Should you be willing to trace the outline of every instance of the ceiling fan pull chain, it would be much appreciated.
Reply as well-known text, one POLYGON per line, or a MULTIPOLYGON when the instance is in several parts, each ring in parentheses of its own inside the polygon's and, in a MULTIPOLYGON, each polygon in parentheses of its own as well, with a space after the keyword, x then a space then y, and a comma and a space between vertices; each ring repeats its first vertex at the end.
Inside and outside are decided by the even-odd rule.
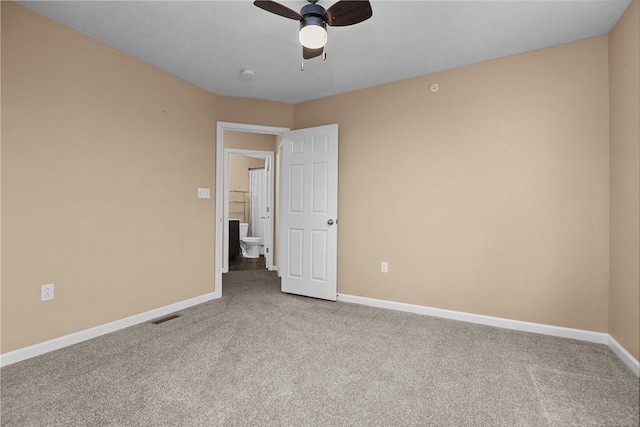
POLYGON ((327 61, 326 60, 327 58, 327 54, 325 50, 323 53, 323 60, 327 61))

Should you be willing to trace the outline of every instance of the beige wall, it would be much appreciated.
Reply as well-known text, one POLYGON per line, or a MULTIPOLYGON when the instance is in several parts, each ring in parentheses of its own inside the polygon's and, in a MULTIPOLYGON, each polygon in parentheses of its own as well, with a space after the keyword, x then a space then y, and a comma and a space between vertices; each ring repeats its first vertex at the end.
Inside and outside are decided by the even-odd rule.
POLYGON ((249 191, 250 189, 249 170, 256 168, 264 168, 265 160, 242 155, 230 154, 229 159, 229 186, 230 190, 249 191))
POLYGON ((611 198, 610 222, 611 226, 610 245, 609 333, 637 359, 640 359, 640 183, 640 5, 639 1, 633 1, 624 15, 609 35, 610 114, 611 198))
POLYGON ((214 291, 214 198, 203 200, 195 197, 197 187, 215 188, 215 121, 292 127, 293 105, 266 101, 217 96, 15 4, 2 1, 2 125, 2 320, 2 353, 214 291), (56 286, 56 299, 45 303, 39 301, 40 285, 53 282, 56 286))
POLYGON ((224 130, 224 148, 226 149, 230 148, 239 149, 274 152, 276 135, 254 133, 248 132, 232 131, 224 130))
POLYGON ((92 39, 12 3, 2 1, 2 353, 214 291, 214 199, 196 199, 196 187, 214 188, 216 96, 92 39), (40 284, 55 283, 55 300, 40 303, 40 284))
POLYGON ((609 156, 607 36, 601 37, 295 105, 294 128, 339 123, 339 234, 338 289, 343 293, 547 324, 607 332, 608 301, 609 156), (380 274, 380 261, 389 261, 389 274, 380 274), (429 92, 432 82, 441 85, 438 93, 429 92))
POLYGON ((213 291, 214 200, 195 199, 196 186, 215 188, 215 122, 220 121, 297 128, 333 123, 340 124, 339 292, 597 331, 608 331, 638 359, 638 2, 634 1, 611 35, 292 106, 250 99, 216 96, 14 4, 2 1, 2 130, 1 134, 2 236, 2 353, 213 291), (56 300, 39 302, 40 284, 56 283, 56 300), (379 274, 379 262, 390 261, 390 274, 379 274), (439 83, 440 92, 430 93, 430 83, 439 83), (609 168, 609 137, 611 141, 611 172, 609 168))
POLYGON ((293 125, 293 112, 294 108, 293 104, 289 104, 253 99, 222 96, 218 96, 218 113, 217 120, 224 122, 291 128, 293 125))

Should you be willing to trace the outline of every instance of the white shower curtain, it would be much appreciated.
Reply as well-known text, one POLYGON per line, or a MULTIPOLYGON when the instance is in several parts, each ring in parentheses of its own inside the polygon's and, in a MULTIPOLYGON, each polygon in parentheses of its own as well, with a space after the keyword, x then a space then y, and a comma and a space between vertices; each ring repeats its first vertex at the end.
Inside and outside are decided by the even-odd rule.
MULTIPOLYGON (((264 239, 266 234, 267 220, 267 180, 266 169, 255 169, 250 171, 250 189, 251 193, 250 216, 250 236, 255 237, 260 237, 264 239)), ((264 253, 263 247, 261 247, 260 254, 264 253)))

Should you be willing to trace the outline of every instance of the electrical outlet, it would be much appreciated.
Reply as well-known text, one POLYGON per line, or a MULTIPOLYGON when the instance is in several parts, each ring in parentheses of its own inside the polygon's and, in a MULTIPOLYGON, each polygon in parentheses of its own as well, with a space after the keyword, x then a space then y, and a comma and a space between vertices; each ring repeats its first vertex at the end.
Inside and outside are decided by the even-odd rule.
POLYGON ((388 262, 383 262, 385 261, 381 262, 381 272, 384 273, 388 273, 388 262))
POLYGON ((42 285, 41 288, 41 301, 45 301, 54 299, 54 284, 48 284, 46 285, 42 285))

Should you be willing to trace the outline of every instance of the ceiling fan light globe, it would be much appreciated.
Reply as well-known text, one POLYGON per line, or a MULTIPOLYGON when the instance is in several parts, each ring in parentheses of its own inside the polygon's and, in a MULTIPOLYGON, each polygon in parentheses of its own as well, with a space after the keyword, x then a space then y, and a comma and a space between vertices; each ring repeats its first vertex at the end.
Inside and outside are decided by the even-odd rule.
POLYGON ((327 41, 327 34, 326 29, 319 25, 306 25, 301 28, 299 34, 299 40, 302 45, 310 49, 317 49, 325 46, 327 41))

